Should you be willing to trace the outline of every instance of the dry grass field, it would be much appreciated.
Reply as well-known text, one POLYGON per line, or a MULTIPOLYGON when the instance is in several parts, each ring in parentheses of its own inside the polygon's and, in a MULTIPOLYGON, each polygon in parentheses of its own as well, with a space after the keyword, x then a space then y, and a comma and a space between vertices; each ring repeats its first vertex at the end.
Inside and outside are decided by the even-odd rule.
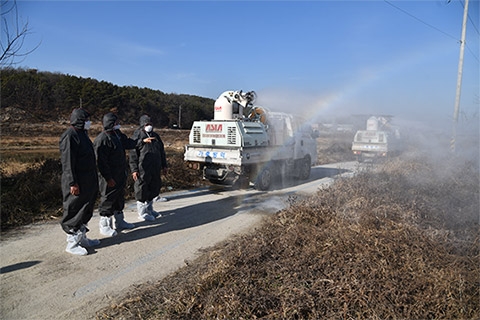
MULTIPOLYGON (((205 251, 199 258, 161 281, 142 284, 108 307, 97 312, 97 319, 398 319, 480 319, 479 165, 477 157, 461 157, 444 153, 434 156, 413 146, 398 158, 367 167, 353 178, 337 180, 334 185, 307 199, 290 198, 291 207, 269 217, 252 233, 238 236, 205 251)), ((32 222, 56 219, 61 215, 60 166, 55 150, 63 127, 53 125, 41 133, 32 129, 33 135, 20 134, 14 127, 2 128, 1 191, 2 230, 32 222), (39 150, 52 150, 53 156, 35 156, 30 160, 20 149, 39 150)), ((197 173, 190 172, 183 166, 183 148, 189 131, 161 130, 171 165, 171 174, 165 178, 164 185, 177 189, 188 188, 204 183, 197 173)), ((352 160, 348 136, 319 137, 319 163, 352 160)), ((90 136, 95 136, 95 127, 90 136)))

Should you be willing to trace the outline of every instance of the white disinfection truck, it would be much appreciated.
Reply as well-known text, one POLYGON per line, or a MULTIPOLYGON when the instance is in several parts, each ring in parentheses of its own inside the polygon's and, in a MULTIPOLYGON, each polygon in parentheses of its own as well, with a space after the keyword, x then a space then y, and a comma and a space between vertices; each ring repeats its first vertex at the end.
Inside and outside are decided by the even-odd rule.
POLYGON ((300 119, 293 115, 279 112, 273 112, 253 104, 256 96, 254 92, 226 91, 219 96, 214 105, 214 119, 210 121, 198 121, 194 122, 189 135, 189 142, 185 147, 184 159, 192 169, 202 170, 204 178, 215 184, 247 186, 251 181, 258 190, 266 190, 270 188, 272 180, 276 177, 289 175, 301 179, 306 179, 310 176, 311 166, 315 164, 317 159, 317 152, 316 135, 309 125, 303 124, 300 119))

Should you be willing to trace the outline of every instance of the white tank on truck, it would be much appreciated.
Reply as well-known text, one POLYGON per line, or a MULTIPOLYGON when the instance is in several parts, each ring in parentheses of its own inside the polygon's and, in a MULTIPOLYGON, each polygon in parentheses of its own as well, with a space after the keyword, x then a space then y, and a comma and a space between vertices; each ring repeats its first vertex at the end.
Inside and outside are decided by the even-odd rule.
POLYGON ((185 147, 184 159, 190 168, 202 170, 204 178, 215 184, 247 186, 252 182, 258 190, 268 190, 275 177, 291 176, 305 180, 310 176, 311 166, 317 162, 317 150, 316 135, 309 125, 303 124, 300 118, 294 115, 280 112, 273 112, 263 107, 253 105, 256 97, 255 92, 231 91, 224 91, 214 103, 214 119, 210 121, 195 121, 192 126, 189 137, 189 142, 185 147))
POLYGON ((362 162, 366 160, 373 160, 386 157, 397 154, 401 151, 401 145, 400 134, 398 128, 390 124, 390 117, 380 116, 373 116, 367 119, 367 123, 366 130, 358 130, 355 135, 352 145, 352 152, 356 157, 358 162, 362 162))

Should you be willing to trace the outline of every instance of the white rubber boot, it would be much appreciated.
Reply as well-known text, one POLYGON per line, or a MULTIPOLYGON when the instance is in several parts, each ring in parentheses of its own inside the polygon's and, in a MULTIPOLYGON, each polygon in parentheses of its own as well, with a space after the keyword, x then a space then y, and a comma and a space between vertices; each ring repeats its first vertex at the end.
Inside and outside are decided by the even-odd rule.
POLYGON ((114 213, 115 223, 115 229, 117 230, 128 229, 132 229, 136 226, 134 224, 126 222, 124 219, 124 213, 121 211, 114 213))
POLYGON ((137 201, 137 205, 138 215, 139 215, 138 219, 144 221, 153 221, 156 219, 148 213, 148 203, 137 201))
POLYGON ((101 234, 107 236, 112 237, 117 235, 117 233, 112 227, 112 217, 108 217, 102 216, 101 215, 99 224, 100 232, 101 234))
POLYGON ((147 212, 152 216, 155 218, 163 216, 158 212, 156 212, 153 208, 153 200, 149 202, 148 203, 147 208, 147 212))
POLYGON ((86 255, 89 253, 88 252, 84 247, 80 246, 79 242, 80 242, 83 236, 82 232, 79 230, 74 234, 67 234, 67 243, 66 252, 76 255, 82 255, 80 256, 86 255))
POLYGON ((88 228, 84 225, 83 225, 80 230, 82 233, 82 237, 80 241, 80 245, 84 247, 91 247, 96 246, 100 244, 100 241, 97 239, 91 239, 87 238, 86 233, 88 230, 88 228))

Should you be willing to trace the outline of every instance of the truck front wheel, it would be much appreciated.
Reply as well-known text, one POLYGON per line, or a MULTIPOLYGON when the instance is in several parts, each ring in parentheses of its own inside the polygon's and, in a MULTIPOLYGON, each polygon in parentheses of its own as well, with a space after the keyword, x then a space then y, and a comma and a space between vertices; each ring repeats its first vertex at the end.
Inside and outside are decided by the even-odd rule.
POLYGON ((266 167, 261 170, 256 179, 255 186, 256 189, 259 190, 264 191, 269 189, 271 185, 272 179, 272 173, 270 167, 266 167))

